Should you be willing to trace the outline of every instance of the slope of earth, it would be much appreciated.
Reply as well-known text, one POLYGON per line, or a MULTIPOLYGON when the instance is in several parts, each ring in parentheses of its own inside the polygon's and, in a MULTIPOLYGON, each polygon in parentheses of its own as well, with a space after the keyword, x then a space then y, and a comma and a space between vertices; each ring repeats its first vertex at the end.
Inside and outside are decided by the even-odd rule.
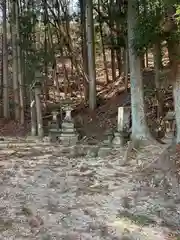
POLYGON ((103 158, 81 157, 73 157, 71 149, 65 149, 59 145, 54 146, 47 143, 37 142, 27 142, 23 139, 15 145, 10 144, 7 146, 0 142, 0 180, 1 184, 0 189, 0 207, 1 211, 0 220, 0 239, 15 240, 33 240, 37 239, 48 240, 73 240, 77 239, 86 240, 92 239, 101 240, 155 240, 175 240, 180 232, 180 196, 176 193, 171 194, 171 186, 166 190, 162 184, 149 183, 148 179, 142 179, 138 176, 145 167, 144 163, 150 164, 156 160, 164 150, 161 146, 149 146, 138 152, 132 154, 125 165, 122 160, 126 149, 114 149, 109 157, 103 158))
MULTIPOLYGON (((91 138, 102 139, 105 131, 111 128, 115 129, 117 124, 117 119, 118 107, 122 106, 127 103, 130 103, 130 93, 130 89, 128 89, 129 92, 125 92, 122 80, 118 79, 116 82, 112 82, 102 88, 103 90, 98 93, 98 107, 95 112, 90 112, 83 104, 78 106, 74 111, 73 115, 74 115, 75 122, 77 127, 80 128, 80 132, 83 136, 87 136, 87 138, 91 138)), ((30 131, 30 120, 23 126, 13 121, 8 121, 0 118, 0 132, 1 136, 23 136, 27 135, 30 131)), ((144 84, 149 91, 154 90, 154 71, 151 69, 146 69, 143 73, 144 84)), ((162 82, 167 79, 166 72, 162 74, 162 82)))
MULTIPOLYGON (((98 95, 100 96, 99 101, 99 105, 95 112, 91 112, 83 106, 75 110, 76 114, 75 115, 75 122, 77 122, 77 126, 80 126, 82 129, 82 134, 90 138, 103 139, 105 131, 110 129, 110 128, 114 129, 117 127, 117 123, 118 107, 125 105, 130 105, 131 99, 130 93, 130 89, 128 89, 128 92, 124 91, 122 81, 117 80, 117 81, 108 85, 110 86, 106 88, 106 92, 98 95), (112 96, 109 99, 108 96, 112 96)), ((150 106, 152 107, 153 102, 152 96, 154 93, 155 85, 154 81, 155 77, 155 72, 151 69, 147 69, 143 71, 144 92, 147 103, 151 101, 150 106)), ((168 85, 169 74, 169 70, 166 70, 160 73, 162 86, 164 85, 165 89, 167 89, 168 85)), ((172 96, 171 92, 169 95, 172 96)), ((166 98, 166 95, 163 97, 166 98)))

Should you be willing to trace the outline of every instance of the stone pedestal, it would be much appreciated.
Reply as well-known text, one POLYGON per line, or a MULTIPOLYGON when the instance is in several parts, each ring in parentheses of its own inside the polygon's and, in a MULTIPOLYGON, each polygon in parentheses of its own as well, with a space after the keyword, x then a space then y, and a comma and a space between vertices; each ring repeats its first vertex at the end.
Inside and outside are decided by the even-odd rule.
POLYGON ((98 157, 105 157, 110 155, 112 150, 112 149, 113 148, 108 145, 103 145, 101 146, 100 147, 100 148, 98 152, 98 157))
POLYGON ((78 139, 78 133, 77 135, 76 131, 74 127, 74 123, 70 122, 68 122, 64 121, 62 124, 62 128, 61 133, 59 137, 60 140, 63 145, 75 145, 77 143, 78 139))
POLYGON ((68 106, 65 110, 66 111, 66 115, 63 122, 61 126, 61 135, 60 133, 59 139, 63 145, 75 145, 78 141, 78 135, 74 126, 74 123, 72 119, 71 114, 72 108, 68 106))
POLYGON ((98 156, 99 146, 95 145, 90 145, 89 147, 88 145, 87 154, 86 156, 89 157, 96 158, 98 156))
POLYGON ((130 118, 131 111, 130 107, 119 107, 118 110, 118 117, 117 130, 114 134, 114 138, 112 142, 113 145, 116 146, 123 146, 127 141, 130 134, 129 130, 130 124, 129 120, 130 118))
POLYGON ((113 131, 114 130, 110 129, 106 131, 104 135, 105 138, 104 139, 101 145, 100 146, 98 153, 98 157, 104 157, 108 156, 111 152, 112 148, 113 132, 113 131))
POLYGON ((60 129, 57 117, 59 113, 58 111, 54 111, 52 112, 53 118, 50 124, 49 125, 49 136, 51 141, 53 142, 57 141, 59 137, 61 134, 61 129, 60 129))
POLYGON ((115 132, 114 135, 114 139, 112 140, 112 144, 116 146, 123 146, 125 143, 124 137, 122 133, 123 132, 115 132))
POLYGON ((113 138, 113 131, 111 130, 107 130, 104 135, 104 137, 105 137, 103 141, 103 145, 105 145, 108 146, 106 145, 111 146, 113 138))

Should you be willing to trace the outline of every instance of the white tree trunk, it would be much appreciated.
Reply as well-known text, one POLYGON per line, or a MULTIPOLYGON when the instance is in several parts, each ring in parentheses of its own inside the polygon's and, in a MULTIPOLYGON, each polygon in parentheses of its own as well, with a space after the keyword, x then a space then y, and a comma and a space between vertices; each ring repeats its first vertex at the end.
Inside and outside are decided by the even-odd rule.
POLYGON ((135 21, 137 17, 136 8, 136 0, 129 0, 128 3, 128 34, 129 56, 130 72, 131 90, 131 99, 132 121, 132 140, 134 141, 139 140, 146 139, 150 137, 149 131, 146 122, 144 108, 143 84, 141 69, 141 66, 140 57, 137 56, 132 45, 132 44, 134 37, 134 29, 136 25, 136 21, 135 21))
POLYGON ((175 110, 176 122, 177 136, 176 141, 178 145, 180 142, 180 63, 177 68, 175 83, 174 82, 173 88, 174 102, 175 110))

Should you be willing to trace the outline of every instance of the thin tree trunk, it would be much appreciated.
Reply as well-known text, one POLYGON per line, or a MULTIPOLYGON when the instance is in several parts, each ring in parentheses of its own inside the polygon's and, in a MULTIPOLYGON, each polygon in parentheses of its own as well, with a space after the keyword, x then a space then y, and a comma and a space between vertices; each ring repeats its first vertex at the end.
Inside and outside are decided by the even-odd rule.
POLYGON ((127 92, 128 88, 128 84, 129 80, 128 81, 129 71, 129 59, 128 48, 126 48, 125 51, 125 88, 127 92))
POLYGON ((176 143, 179 144, 180 142, 180 103, 179 105, 180 101, 180 63, 177 68, 176 74, 176 78, 174 84, 173 83, 173 88, 174 104, 175 108, 176 124, 177 133, 176 138, 176 143))
POLYGON ((144 54, 141 56, 140 57, 141 67, 142 71, 145 67, 145 65, 144 54))
POLYGON ((48 52, 48 48, 47 44, 48 44, 47 40, 48 26, 48 17, 47 4, 47 0, 44 0, 43 6, 44 10, 44 49, 45 53, 44 62, 44 70, 45 78, 43 86, 44 90, 45 101, 48 101, 49 100, 49 96, 48 81, 48 62, 47 57, 48 53, 46 52, 48 52))
POLYGON ((121 50, 120 46, 117 50, 116 48, 116 56, 118 68, 118 73, 119 71, 118 76, 119 78, 121 75, 121 69, 122 65, 121 58, 121 50))
POLYGON ((21 55, 20 44, 19 27, 19 20, 18 18, 19 14, 18 7, 18 3, 17 1, 15 6, 16 18, 16 25, 17 47, 17 72, 19 87, 19 93, 20 109, 20 123, 23 124, 24 124, 25 120, 24 111, 24 84, 22 76, 21 55))
POLYGON ((7 37, 7 15, 6 13, 7 9, 6 4, 6 0, 3 0, 3 35, 3 114, 5 118, 9 118, 10 117, 9 106, 9 90, 8 71, 8 54, 7 37))
POLYGON ((94 39, 94 28, 93 15, 93 11, 92 0, 87 0, 86 10, 87 22, 86 20, 87 26, 87 40, 88 58, 88 64, 89 82, 89 106, 91 110, 95 110, 96 106, 96 75, 95 62, 95 58, 94 39))
MULTIPOLYGON (((100 19, 99 24, 100 30, 101 40, 102 50, 103 56, 104 70, 106 78, 106 83, 109 83, 108 68, 107 64, 106 53, 104 43, 103 28, 102 20, 100 19)), ((102 1, 98 0, 98 8, 100 14, 100 10, 101 2, 102 1)), ((100 17, 100 15, 98 16, 100 17)))
POLYGON ((145 60, 146 64, 145 67, 148 68, 149 67, 148 58, 148 48, 145 53, 145 60))
MULTIPOLYGON (((122 27, 120 23, 118 17, 116 20, 117 37, 116 55, 117 62, 118 68, 118 73, 119 71, 118 75, 119 77, 121 76, 122 66, 122 58, 121 60, 122 53, 121 55, 122 50, 121 45, 121 40, 120 42, 121 37, 120 30, 122 30, 122 27)), ((121 10, 121 1, 117 0, 116 1, 116 5, 115 5, 117 8, 120 14, 121 10)))
POLYGON ((13 81, 14 99, 15 116, 15 120, 17 120, 18 122, 20 115, 19 92, 18 74, 18 63, 17 46, 17 34, 16 17, 16 3, 17 2, 13 1, 11 3, 11 8, 12 20, 11 24, 12 38, 12 59, 13 57, 12 63, 13 81))
POLYGON ((156 93, 158 102, 158 117, 161 117, 163 114, 163 99, 160 83, 160 78, 161 62, 160 57, 161 55, 159 53, 159 44, 154 44, 154 63, 155 77, 155 81, 156 91, 157 89, 156 93))
MULTIPOLYGON (((79 0, 80 5, 81 17, 81 36, 82 54, 83 64, 83 68, 87 76, 88 76, 88 61, 87 44, 86 21, 86 1, 82 0, 79 0)), ((89 85, 86 79, 84 79, 84 91, 85 101, 88 101, 89 97, 89 85)))

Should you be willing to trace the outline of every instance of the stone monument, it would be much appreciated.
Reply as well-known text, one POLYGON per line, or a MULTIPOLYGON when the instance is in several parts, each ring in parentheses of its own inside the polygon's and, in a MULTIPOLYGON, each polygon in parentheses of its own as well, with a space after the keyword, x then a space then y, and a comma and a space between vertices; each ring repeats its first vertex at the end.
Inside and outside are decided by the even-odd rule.
POLYGON ((105 157, 111 153, 112 147, 113 134, 113 130, 111 129, 109 129, 105 132, 104 137, 105 137, 101 145, 100 144, 100 148, 98 152, 98 156, 101 157, 105 157))
POLYGON ((59 112, 58 110, 54 110, 53 112, 52 110, 52 120, 50 124, 49 125, 49 136, 51 141, 53 142, 57 141, 61 134, 61 132, 60 125, 58 121, 58 116, 59 112))
POLYGON ((165 137, 168 138, 172 138, 173 136, 174 135, 175 135, 176 128, 175 113, 174 111, 169 111, 164 118, 165 124, 165 130, 166 128, 165 137))
POLYGON ((75 145, 78 141, 78 135, 74 125, 74 122, 72 118, 71 113, 73 109, 69 102, 68 104, 64 104, 66 105, 62 108, 64 109, 66 114, 61 126, 61 133, 59 137, 59 139, 63 145, 75 145))
POLYGON ((42 90, 41 75, 38 71, 36 74, 36 81, 34 85, 34 92, 35 98, 36 112, 37 128, 37 133, 39 138, 43 138, 44 136, 43 119, 42 112, 41 95, 42 90))

